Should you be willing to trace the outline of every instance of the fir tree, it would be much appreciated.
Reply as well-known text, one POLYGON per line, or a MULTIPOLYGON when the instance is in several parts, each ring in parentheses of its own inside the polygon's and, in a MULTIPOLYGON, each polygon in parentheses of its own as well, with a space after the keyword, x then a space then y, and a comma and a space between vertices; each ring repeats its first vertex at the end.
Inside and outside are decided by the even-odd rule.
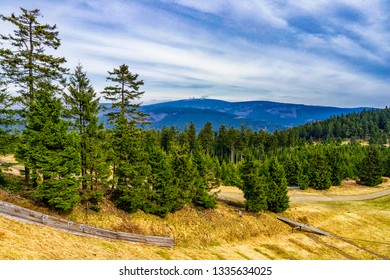
POLYGON ((268 210, 273 212, 278 213, 282 212, 289 208, 289 200, 287 186, 287 181, 283 167, 278 161, 276 157, 274 157, 269 164, 268 167, 269 182, 267 192, 267 200, 268 210))
POLYGON ((204 126, 200 131, 198 137, 198 141, 203 150, 205 151, 206 155, 213 155, 214 153, 214 134, 211 122, 207 122, 204 126))
POLYGON ((184 132, 187 140, 189 151, 192 155, 198 148, 197 137, 196 133, 196 129, 195 124, 191 121, 189 126, 184 129, 184 132))
POLYGON ((300 179, 302 175, 302 169, 301 165, 299 161, 296 157, 287 157, 284 161, 284 163, 283 163, 287 181, 289 186, 299 186, 300 184, 300 179))
POLYGON ((197 149, 193 157, 193 161, 196 167, 195 178, 196 176, 195 187, 195 194, 193 199, 193 203, 204 208, 216 208, 216 195, 210 194, 211 189, 217 186, 218 182, 216 181, 215 174, 212 167, 210 166, 210 162, 208 162, 206 156, 197 149))
POLYGON ((129 71, 129 65, 121 64, 118 69, 114 68, 112 72, 108 71, 109 75, 108 80, 114 83, 115 85, 107 86, 102 93, 106 100, 112 101, 112 103, 108 116, 111 121, 115 120, 119 114, 125 116, 131 125, 144 124, 148 123, 147 120, 147 115, 139 110, 141 103, 136 103, 135 100, 138 100, 145 92, 140 91, 140 87, 144 84, 143 80, 138 80, 138 74, 134 74, 129 71))
POLYGON ((382 183, 382 165, 380 159, 380 155, 378 150, 375 146, 371 146, 366 152, 364 157, 360 165, 358 173, 359 181, 360 184, 370 186, 375 186, 382 183))
POLYGON ((186 154, 183 150, 176 146, 174 153, 173 151, 172 156, 171 162, 174 174, 173 184, 179 189, 179 193, 174 210, 175 211, 181 208, 186 204, 192 202, 195 192, 195 182, 196 178, 194 175, 195 170, 190 155, 186 154))
POLYGON ((150 174, 150 167, 147 161, 147 156, 141 129, 136 125, 145 124, 147 115, 143 113, 138 109, 142 104, 133 102, 139 98, 145 93, 140 91, 140 87, 144 84, 142 80, 138 81, 138 74, 132 74, 129 70, 127 65, 123 64, 117 69, 108 72, 110 76, 106 78, 115 85, 107 86, 102 93, 106 99, 112 101, 112 105, 108 114, 109 119, 113 125, 112 134, 112 148, 114 153, 113 157, 114 177, 116 181, 116 188, 112 198, 119 207, 129 212, 133 212, 142 208, 150 196, 151 192, 147 179, 150 174))
POLYGON ((115 191, 112 198, 116 203, 118 207, 129 212, 133 212, 142 208, 143 204, 146 203, 147 199, 150 195, 150 188, 147 179, 150 174, 150 167, 147 161, 147 155, 143 141, 141 130, 139 128, 130 126, 128 120, 124 115, 120 114, 116 120, 114 129, 113 130, 113 139, 112 143, 115 154, 115 164, 114 177, 117 182, 115 191))
POLYGON ((79 200, 78 185, 79 183, 76 176, 79 172, 80 160, 77 150, 78 142, 78 136, 74 133, 68 134, 69 128, 68 123, 61 118, 63 109, 61 101, 54 97, 53 89, 48 87, 44 90, 40 90, 35 92, 37 99, 31 106, 27 118, 26 127, 23 131, 21 144, 18 148, 16 156, 26 166, 31 170, 32 174, 31 186, 35 189, 35 195, 42 199, 43 203, 52 208, 59 211, 70 211, 79 200))
MULTIPOLYGON (((21 14, 16 16, 13 12, 9 17, 0 14, 1 19, 12 24, 16 28, 13 35, 1 35, 1 38, 9 48, 0 48, 0 65, 3 69, 7 83, 13 83, 20 95, 15 99, 23 105, 22 109, 18 113, 19 117, 26 118, 37 97, 35 93, 41 89, 39 87, 50 83, 51 90, 58 91, 61 85, 65 85, 65 80, 64 76, 68 70, 62 66, 66 61, 64 57, 57 57, 47 54, 46 49, 55 50, 60 47, 60 42, 56 25, 40 24, 37 19, 41 16, 39 9, 31 10, 31 11, 21 8, 21 14)), ((28 167, 26 167, 25 172, 26 182, 30 180, 28 167)), ((24 157, 20 153, 19 157, 24 157)))
POLYGON ((345 176, 345 173, 341 154, 339 150, 335 148, 330 148, 332 149, 327 150, 326 155, 331 171, 331 182, 333 186, 337 186, 341 185, 341 183, 345 176))
POLYGON ((330 188, 332 184, 331 177, 331 169, 328 162, 326 157, 321 151, 317 151, 312 157, 310 163, 309 179, 311 187, 318 190, 323 190, 328 189, 330 188))
MULTIPOLYGON (((14 25, 16 29, 13 35, 1 35, 1 39, 13 48, 8 49, 0 48, 0 65, 2 66, 9 81, 18 86, 22 103, 29 107, 31 102, 34 102, 35 98, 34 94, 38 89, 38 85, 48 81, 52 83, 56 81, 64 84, 65 81, 64 76, 68 70, 60 65, 66 62, 65 58, 59 57, 55 57, 46 53, 45 47, 56 51, 60 46, 60 42, 56 25, 42 24, 38 23, 38 18, 41 17, 40 11, 37 9, 31 11, 21 8, 21 14, 17 15, 13 14, 9 17, 0 14, 1 19, 14 25)), ((58 89, 56 85, 54 89, 58 89)))
POLYGON ((14 109, 11 109, 12 105, 14 105, 14 100, 8 92, 5 84, 1 79, 1 74, 0 77, 0 154, 4 154, 12 152, 14 148, 16 141, 16 135, 12 133, 11 128, 13 125, 17 124, 17 122, 14 109))
POLYGON ((247 211, 257 212, 267 210, 267 198, 266 194, 267 188, 267 177, 259 175, 259 168, 252 155, 248 155, 245 159, 240 169, 240 173, 242 181, 242 186, 241 188, 244 193, 245 203, 245 207, 247 211))
POLYGON ((93 88, 88 78, 81 65, 78 65, 70 79, 69 94, 64 94, 64 100, 67 105, 66 116, 71 119, 73 126, 80 135, 80 144, 79 149, 81 161, 81 171, 82 187, 84 191, 88 188, 92 190, 97 185, 104 185, 110 173, 109 167, 105 159, 104 152, 106 150, 104 146, 104 136, 103 127, 98 124, 99 119, 98 115, 99 111, 99 98, 96 97, 96 93, 93 88))
POLYGON ((151 195, 143 208, 144 212, 155 214, 162 217, 166 217, 168 213, 173 211, 179 207, 176 205, 180 190, 179 191, 178 185, 174 184, 174 172, 170 162, 166 153, 156 146, 151 146, 149 149, 149 163, 151 167, 151 172, 149 180, 152 190, 151 195))

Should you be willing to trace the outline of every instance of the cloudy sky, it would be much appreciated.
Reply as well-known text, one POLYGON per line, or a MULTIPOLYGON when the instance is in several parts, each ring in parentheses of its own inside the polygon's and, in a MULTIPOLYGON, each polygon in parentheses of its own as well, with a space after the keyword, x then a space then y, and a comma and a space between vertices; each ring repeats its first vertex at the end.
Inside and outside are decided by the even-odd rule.
MULTIPOLYGON (((92 80, 95 90, 99 92, 106 86, 107 71, 111 71, 124 63, 145 82, 143 104, 178 99, 203 97, 233 101, 262 100, 282 102, 345 107, 367 106, 380 108, 390 105, 390 1, 386 0, 202 0, 22 0, 0 0, 0 13, 8 16, 13 12, 20 14, 19 6, 29 9, 40 9, 43 16, 39 22, 57 25, 62 44, 56 55, 66 57, 68 68, 73 69, 80 62, 92 80)), ((7 24, 0 23, 0 34, 13 32, 7 24)))

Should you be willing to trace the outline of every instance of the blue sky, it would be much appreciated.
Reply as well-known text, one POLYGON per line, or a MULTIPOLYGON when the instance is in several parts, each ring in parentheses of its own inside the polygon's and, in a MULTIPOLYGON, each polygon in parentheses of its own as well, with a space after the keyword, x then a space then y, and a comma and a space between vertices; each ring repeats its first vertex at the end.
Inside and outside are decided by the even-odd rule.
MULTIPOLYGON (((231 101, 264 100, 282 102, 345 107, 367 106, 380 108, 390 105, 390 2, 386 0, 190 0, 95 0, 91 1, 71 0, 0 0, 0 13, 9 16, 12 12, 19 13, 19 7, 41 10, 41 23, 57 24, 62 44, 56 55, 66 57, 68 68, 73 69, 80 61, 93 83, 95 90, 99 93, 106 85, 107 72, 124 63, 145 82, 142 101, 146 104, 170 100, 204 96, 231 101)), ((0 22, 0 34, 12 32, 9 25, 0 22)))

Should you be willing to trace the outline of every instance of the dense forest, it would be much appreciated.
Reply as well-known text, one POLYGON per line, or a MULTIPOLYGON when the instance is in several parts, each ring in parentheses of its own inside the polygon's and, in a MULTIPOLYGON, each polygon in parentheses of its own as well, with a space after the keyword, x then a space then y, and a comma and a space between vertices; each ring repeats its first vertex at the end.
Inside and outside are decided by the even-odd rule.
MULTIPOLYGON (((72 71, 64 67, 67 59, 53 55, 61 44, 56 26, 37 22, 41 16, 39 10, 27 10, 22 8, 19 15, 1 16, 2 20, 15 26, 14 34, 1 34, 0 63, 0 154, 12 153, 25 167, 24 179, 35 200, 57 211, 70 211, 77 203, 84 203, 96 211, 100 210, 99 203, 103 197, 109 197, 118 208, 131 212, 140 210, 163 217, 187 205, 204 208, 216 208, 216 194, 210 191, 222 184, 238 186, 244 192, 245 208, 249 211, 264 211, 281 212, 289 208, 287 186, 298 186, 302 188, 327 189, 333 185, 340 185, 344 178, 353 178, 363 185, 374 186, 382 182, 382 176, 390 176, 390 152, 387 146, 390 128, 390 109, 374 110, 351 114, 272 133, 261 130, 255 131, 244 126, 239 129, 224 126, 214 127, 210 121, 198 130, 192 122, 181 131, 174 127, 165 127, 160 130, 144 129, 149 120, 147 115, 141 112, 139 99, 146 93, 141 90, 144 83, 125 63, 107 72, 107 86, 99 95, 112 103, 105 113, 110 123, 109 129, 99 122, 100 99, 81 64, 76 66, 72 71)), ((0 185, 7 186, 7 178, 0 173, 0 185)))

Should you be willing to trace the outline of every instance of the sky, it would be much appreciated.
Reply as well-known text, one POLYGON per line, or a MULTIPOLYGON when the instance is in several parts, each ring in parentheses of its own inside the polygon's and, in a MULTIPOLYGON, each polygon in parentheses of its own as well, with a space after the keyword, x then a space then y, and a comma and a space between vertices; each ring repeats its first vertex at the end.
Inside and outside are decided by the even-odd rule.
MULTIPOLYGON (((144 80, 142 103, 147 104, 179 99, 196 98, 222 99, 228 101, 244 101, 261 100, 290 103, 344 107, 359 107, 364 106, 381 108, 390 105, 390 1, 385 0, 193 0, 18 0, 0 0, 0 13, 7 16, 20 14, 19 6, 28 9, 39 9, 42 15, 38 22, 57 25, 62 46, 53 54, 67 58, 66 66, 72 73, 79 62, 83 66, 95 89, 99 93, 107 86, 111 85, 106 79, 109 72, 123 64, 128 64, 131 72, 139 74, 139 79, 144 80)), ((0 21, 0 34, 12 34, 14 27, 0 21)))

